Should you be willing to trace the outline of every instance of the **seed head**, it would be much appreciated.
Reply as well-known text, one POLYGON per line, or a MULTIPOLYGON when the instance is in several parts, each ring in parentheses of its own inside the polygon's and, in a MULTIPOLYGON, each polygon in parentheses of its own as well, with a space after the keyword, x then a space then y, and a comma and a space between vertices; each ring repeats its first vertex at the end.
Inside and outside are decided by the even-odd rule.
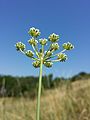
POLYGON ((53 54, 51 51, 46 51, 46 56, 49 57, 53 54))
POLYGON ((69 42, 65 43, 64 42, 63 47, 64 49, 69 50, 73 49, 75 47, 69 42))
POLYGON ((28 41, 30 45, 32 45, 36 46, 38 42, 38 41, 33 38, 29 40, 28 41))
POLYGON ((32 63, 35 68, 41 67, 40 66, 40 61, 35 61, 32 63))
POLYGON ((31 50, 28 50, 25 52, 26 56, 27 56, 31 58, 32 58, 34 54, 31 50))
POLYGON ((24 51, 25 47, 25 46, 26 45, 21 42, 17 42, 15 46, 16 46, 16 50, 19 51, 20 50, 24 51))
POLYGON ((43 53, 42 52, 38 52, 38 54, 40 59, 43 55, 43 53))
POLYGON ((47 38, 52 42, 57 42, 59 38, 59 35, 58 35, 54 33, 53 33, 47 38))
POLYGON ((46 61, 45 60, 44 65, 49 68, 52 67, 53 63, 52 62, 48 62, 46 61))
POLYGON ((31 28, 30 28, 28 32, 30 36, 31 35, 33 37, 37 37, 41 34, 40 33, 39 29, 37 29, 33 27, 31 28))
POLYGON ((64 53, 60 53, 59 55, 58 53, 58 58, 57 59, 61 61, 59 62, 65 62, 67 59, 67 55, 64 53))
POLYGON ((47 39, 43 38, 45 39, 39 39, 40 44, 42 45, 46 45, 47 41, 47 39))
POLYGON ((57 43, 52 43, 51 46, 51 50, 55 50, 54 51, 59 49, 59 44, 57 43))

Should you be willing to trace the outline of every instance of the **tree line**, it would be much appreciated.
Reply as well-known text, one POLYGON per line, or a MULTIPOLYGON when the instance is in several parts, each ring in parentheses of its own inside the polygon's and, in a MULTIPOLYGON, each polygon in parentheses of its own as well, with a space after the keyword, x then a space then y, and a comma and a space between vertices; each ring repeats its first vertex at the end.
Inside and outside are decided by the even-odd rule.
MULTIPOLYGON (((32 76, 20 77, 16 76, 16 77, 8 75, 0 75, 0 97, 21 97, 19 96, 29 97, 33 99, 36 96, 38 87, 38 81, 39 77, 32 76)), ((57 87, 60 87, 67 83, 68 81, 73 82, 77 80, 87 79, 90 78, 90 74, 88 73, 82 72, 70 78, 58 77, 53 78, 53 74, 45 75, 43 76, 42 83, 42 94, 44 90, 49 89, 53 89, 57 87)))

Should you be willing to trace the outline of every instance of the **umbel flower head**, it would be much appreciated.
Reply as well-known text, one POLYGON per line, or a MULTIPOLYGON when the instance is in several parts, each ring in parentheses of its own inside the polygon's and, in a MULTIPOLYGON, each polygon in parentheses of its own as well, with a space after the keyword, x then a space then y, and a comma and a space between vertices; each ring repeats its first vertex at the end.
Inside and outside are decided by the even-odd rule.
POLYGON ((28 39, 28 43, 31 45, 36 46, 38 42, 38 41, 33 38, 32 37, 29 41, 28 39))
POLYGON ((22 50, 22 51, 25 50, 25 44, 24 44, 21 42, 17 42, 15 46, 16 46, 16 49, 17 51, 22 50))
POLYGON ((41 67, 40 66, 40 61, 37 60, 32 63, 35 68, 41 67))
POLYGON ((59 62, 65 62, 67 59, 67 55, 65 53, 61 53, 57 55, 59 57, 57 59, 61 61, 59 62))
POLYGON ((37 29, 33 27, 29 29, 31 30, 28 31, 29 35, 31 35, 33 37, 37 37, 41 34, 40 33, 39 29, 37 29))
POLYGON ((65 43, 64 42, 63 47, 64 49, 69 50, 73 49, 75 47, 69 42, 65 43))
POLYGON ((68 51, 73 49, 74 47, 70 42, 64 43, 62 46, 63 50, 61 52, 55 53, 55 51, 59 50, 61 47, 60 48, 58 43, 60 36, 54 33, 53 33, 50 35, 49 35, 48 39, 45 38, 37 39, 38 36, 40 36, 41 32, 39 31, 40 30, 33 27, 31 28, 30 28, 28 32, 31 37, 30 38, 28 41, 29 45, 31 45, 33 50, 34 51, 30 50, 26 50, 25 44, 24 44, 21 42, 17 42, 15 46, 16 46, 16 50, 21 52, 25 55, 30 58, 34 61, 32 64, 35 68, 39 68, 42 60, 43 65, 49 68, 52 67, 53 63, 56 62, 65 62, 67 59, 68 58, 66 54, 65 55, 65 51, 68 51), (49 43, 49 47, 47 51, 44 51, 45 47, 45 45, 48 45, 49 43), (40 46, 40 48, 37 47, 40 46))
POLYGON ((25 53, 28 57, 32 58, 34 54, 31 50, 27 50, 25 53))
POLYGON ((54 33, 53 33, 47 38, 52 42, 57 42, 59 39, 59 35, 58 35, 54 33))
POLYGON ((49 68, 50 67, 52 67, 53 63, 49 61, 45 61, 44 64, 45 66, 49 68))
POLYGON ((58 43, 52 43, 51 46, 51 50, 55 51, 59 49, 59 47, 58 43))
POLYGON ((42 45, 46 45, 47 41, 47 39, 43 38, 45 39, 39 39, 40 44, 42 45))
POLYGON ((53 53, 51 52, 53 51, 48 50, 50 51, 45 51, 46 56, 50 57, 53 53))

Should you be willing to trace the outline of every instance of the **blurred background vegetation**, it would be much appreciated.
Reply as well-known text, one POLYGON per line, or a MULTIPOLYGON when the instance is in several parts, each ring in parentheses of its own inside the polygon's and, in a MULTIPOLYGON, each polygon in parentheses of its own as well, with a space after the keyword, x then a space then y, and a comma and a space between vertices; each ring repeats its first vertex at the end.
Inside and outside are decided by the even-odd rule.
MULTIPOLYGON (((29 98, 34 99, 36 96, 37 95, 38 81, 39 78, 37 77, 32 76, 20 77, 17 76, 15 77, 9 75, 5 76, 7 75, 0 75, 0 97, 18 97, 22 96, 22 95, 26 97, 31 97, 29 98)), ((67 84, 69 87, 70 83, 71 83, 75 81, 81 80, 85 80, 90 78, 90 74, 89 73, 81 72, 80 73, 76 75, 71 77, 72 78, 57 77, 53 78, 53 74, 45 75, 43 76, 42 85, 42 95, 44 94, 44 90, 53 89, 60 87, 63 87, 63 85, 67 84)))
MULTIPOLYGON (((55 77, 54 79, 53 74, 45 75, 43 76, 42 87, 41 106, 41 119, 39 120, 90 120, 90 73, 80 72, 80 73, 69 78, 57 77, 55 77)), ((23 77, 22 75, 22 77, 6 75, 0 75, 0 120, 35 120, 36 116, 36 112, 37 98, 36 100, 37 95, 38 81, 38 77, 31 76, 23 77)))

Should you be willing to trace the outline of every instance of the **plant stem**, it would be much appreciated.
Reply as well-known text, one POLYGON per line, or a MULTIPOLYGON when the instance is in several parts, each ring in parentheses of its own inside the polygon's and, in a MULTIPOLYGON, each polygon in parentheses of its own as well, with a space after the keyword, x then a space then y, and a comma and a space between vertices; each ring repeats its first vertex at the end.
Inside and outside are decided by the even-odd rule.
POLYGON ((39 79, 39 83, 38 92, 37 105, 36 118, 36 120, 40 120, 40 100, 41 92, 42 80, 42 69, 43 63, 43 59, 41 58, 40 68, 39 79))
POLYGON ((35 52, 37 57, 38 57, 38 51, 37 51, 35 46, 33 44, 32 47, 35 52))

